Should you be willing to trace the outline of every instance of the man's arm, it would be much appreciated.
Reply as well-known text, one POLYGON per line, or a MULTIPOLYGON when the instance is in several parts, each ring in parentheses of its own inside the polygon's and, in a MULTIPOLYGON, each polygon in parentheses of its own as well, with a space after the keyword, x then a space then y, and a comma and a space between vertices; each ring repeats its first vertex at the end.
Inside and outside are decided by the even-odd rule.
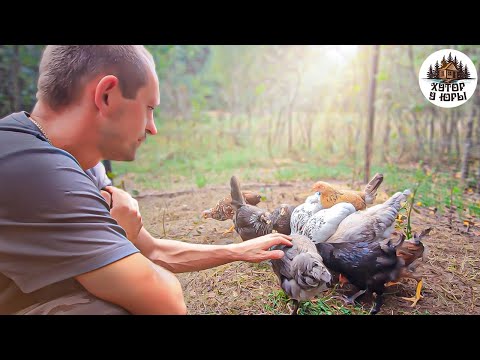
POLYGON ((112 203, 111 214, 123 228, 129 227, 129 223, 135 224, 132 236, 128 237, 141 252, 146 257, 155 263, 175 273, 203 270, 236 261, 260 262, 265 260, 281 258, 285 253, 280 250, 268 250, 271 246, 283 244, 291 247, 290 236, 278 233, 270 234, 240 243, 224 245, 195 244, 174 240, 154 238, 142 225, 138 220, 140 217, 138 203, 127 192, 109 185, 102 193, 108 203, 112 203), (114 199, 118 199, 118 205, 114 199), (113 211, 117 206, 117 212, 113 211))
POLYGON ((177 278, 170 272, 154 264, 138 252, 103 267, 75 277, 90 293, 97 297, 120 306, 133 314, 186 314, 186 307, 181 286, 177 278))
POLYGON ((280 244, 291 246, 290 237, 286 235, 278 233, 270 234, 240 243, 224 245, 194 244, 176 240, 162 239, 155 238, 143 227, 142 227, 135 244, 142 254, 157 264, 175 273, 195 271, 203 270, 236 261, 260 262, 265 260, 281 258, 285 253, 280 250, 267 250, 272 246, 280 244))

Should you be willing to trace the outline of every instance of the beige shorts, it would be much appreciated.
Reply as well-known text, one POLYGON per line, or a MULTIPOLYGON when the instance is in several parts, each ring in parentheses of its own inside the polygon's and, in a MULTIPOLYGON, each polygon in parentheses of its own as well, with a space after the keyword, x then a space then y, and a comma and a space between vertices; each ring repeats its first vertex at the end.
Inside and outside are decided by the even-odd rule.
POLYGON ((124 309, 114 304, 107 302, 96 297, 84 290, 78 290, 77 292, 43 303, 39 303, 32 305, 27 308, 15 313, 15 315, 127 315, 131 314, 124 309))

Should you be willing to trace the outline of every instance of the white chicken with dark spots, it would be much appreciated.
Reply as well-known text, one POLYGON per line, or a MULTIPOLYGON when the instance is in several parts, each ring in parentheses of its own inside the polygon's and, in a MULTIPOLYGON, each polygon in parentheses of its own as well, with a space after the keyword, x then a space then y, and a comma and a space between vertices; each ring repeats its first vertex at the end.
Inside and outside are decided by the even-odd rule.
POLYGON ((314 242, 315 244, 324 242, 334 234, 342 221, 350 215, 356 212, 355 207, 350 203, 343 202, 336 204, 330 208, 320 210, 311 216, 303 228, 302 233, 314 242))
POLYGON ((285 245, 277 245, 271 248, 282 250, 285 254, 282 258, 271 260, 272 267, 279 280, 280 286, 290 298, 294 301, 295 305, 292 315, 297 314, 299 302, 309 300, 318 295, 327 288, 327 284, 331 282, 332 278, 331 274, 323 263, 323 259, 319 254, 314 243, 304 235, 296 234, 291 235, 293 246, 289 247, 285 245))
POLYGON ((322 205, 320 203, 320 193, 318 192, 308 197, 303 204, 301 204, 294 209, 291 216, 290 223, 291 233, 302 234, 303 228, 309 219, 317 212, 322 209, 322 205))

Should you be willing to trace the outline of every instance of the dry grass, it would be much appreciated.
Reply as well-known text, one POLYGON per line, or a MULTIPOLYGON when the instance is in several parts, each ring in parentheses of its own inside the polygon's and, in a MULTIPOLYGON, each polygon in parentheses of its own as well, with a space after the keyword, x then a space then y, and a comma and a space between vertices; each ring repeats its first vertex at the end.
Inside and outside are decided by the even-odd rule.
MULTIPOLYGON (((400 296, 413 297, 417 283, 410 279, 402 279, 400 284, 389 287, 385 296, 385 302, 379 314, 391 315, 416 314, 480 314, 480 242, 478 226, 471 227, 467 234, 461 220, 455 217, 451 227, 447 216, 435 214, 426 208, 419 207, 420 213, 412 213, 412 230, 418 232, 431 225, 434 229, 424 243, 428 248, 427 260, 419 269, 423 276, 423 297, 414 308, 400 296)), ((266 262, 257 264, 236 262, 199 272, 178 274, 184 290, 189 314, 221 314, 225 315, 248 314, 289 314, 292 306, 279 286, 275 275, 266 262)), ((141 207, 145 225, 156 236, 203 244, 223 244, 242 241, 236 233, 222 235, 223 231, 230 227, 231 221, 219 222, 211 219, 203 220, 200 215, 202 211, 212 206, 230 190, 218 186, 175 195, 161 196, 153 193, 138 199, 141 207)), ((340 289, 336 286, 324 293, 322 298, 302 304, 299 314, 367 314, 372 304, 368 296, 357 306, 345 306, 342 301, 332 297, 342 294, 352 294, 353 288, 348 287, 340 289)), ((304 199, 310 184, 300 182, 260 188, 268 197, 258 205, 270 209, 281 203, 297 204, 304 199)), ((256 183, 254 187, 244 186, 245 189, 260 191, 256 183)))

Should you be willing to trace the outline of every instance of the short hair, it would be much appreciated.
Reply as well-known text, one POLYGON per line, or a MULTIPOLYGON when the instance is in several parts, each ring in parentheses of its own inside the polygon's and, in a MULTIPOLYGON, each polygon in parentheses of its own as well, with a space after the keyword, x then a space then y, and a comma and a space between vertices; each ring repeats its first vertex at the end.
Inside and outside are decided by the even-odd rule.
POLYGON ((82 85, 102 73, 116 76, 119 80, 119 84, 122 95, 126 98, 134 99, 139 89, 147 84, 148 62, 153 63, 153 59, 150 53, 143 46, 135 45, 47 45, 43 52, 39 67, 38 89, 37 98, 47 104, 54 110, 59 110, 75 101, 79 95, 82 85))

